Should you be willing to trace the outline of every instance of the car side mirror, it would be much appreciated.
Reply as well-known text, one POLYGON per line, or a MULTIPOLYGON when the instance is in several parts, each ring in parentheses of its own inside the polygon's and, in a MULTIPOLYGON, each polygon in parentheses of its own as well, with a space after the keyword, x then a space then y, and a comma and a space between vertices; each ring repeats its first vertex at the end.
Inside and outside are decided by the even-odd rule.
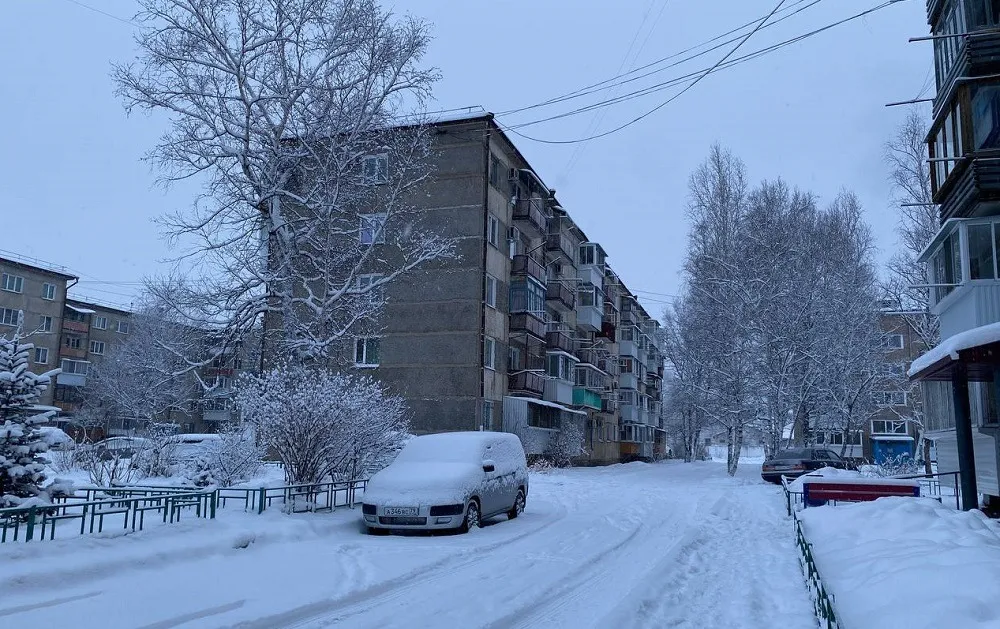
POLYGON ((495 471, 495 463, 491 460, 484 460, 482 466, 485 473, 490 473, 495 471))

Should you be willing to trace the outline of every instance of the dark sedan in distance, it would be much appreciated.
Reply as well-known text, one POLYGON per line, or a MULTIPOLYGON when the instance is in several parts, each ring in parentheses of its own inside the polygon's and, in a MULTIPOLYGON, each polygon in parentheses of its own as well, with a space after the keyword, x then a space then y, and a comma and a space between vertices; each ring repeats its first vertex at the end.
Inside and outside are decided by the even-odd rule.
POLYGON ((845 460, 833 451, 822 448, 803 448, 779 451, 763 462, 761 475, 764 480, 773 483, 781 483, 781 476, 795 478, 810 471, 828 467, 847 469, 847 464, 845 460))

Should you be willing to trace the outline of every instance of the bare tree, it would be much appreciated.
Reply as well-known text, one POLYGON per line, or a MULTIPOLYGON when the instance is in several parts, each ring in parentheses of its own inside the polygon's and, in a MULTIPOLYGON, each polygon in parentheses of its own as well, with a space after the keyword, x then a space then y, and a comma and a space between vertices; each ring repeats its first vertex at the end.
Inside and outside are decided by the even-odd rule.
POLYGON ((427 24, 413 18, 395 18, 371 0, 140 0, 139 60, 114 67, 114 77, 126 107, 167 113, 172 125, 149 156, 162 169, 164 183, 196 176, 206 188, 194 207, 164 219, 170 236, 185 244, 186 278, 153 286, 196 326, 223 329, 223 349, 264 324, 278 354, 314 358, 327 356, 334 345, 357 326, 370 325, 382 303, 382 286, 431 259, 452 255, 454 244, 426 227, 407 199, 429 179, 427 130, 418 124, 395 129, 406 106, 423 104, 438 73, 418 66, 429 40, 427 24))

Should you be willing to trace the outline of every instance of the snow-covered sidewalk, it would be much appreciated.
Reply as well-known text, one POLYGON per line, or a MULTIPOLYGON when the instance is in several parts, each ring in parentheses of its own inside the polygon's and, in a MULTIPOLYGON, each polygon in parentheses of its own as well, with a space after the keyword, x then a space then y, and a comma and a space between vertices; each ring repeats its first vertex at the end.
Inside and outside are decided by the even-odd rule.
POLYGON ((370 537, 361 533, 358 510, 286 516, 274 511, 259 515, 227 511, 213 521, 199 520, 112 538, 70 538, 53 542, 0 546, 0 618, 10 623, 109 629, 117 627, 388 627, 405 626, 522 627, 641 627, 812 628, 816 627, 780 490, 759 480, 759 467, 749 466, 735 479, 727 478, 724 465, 672 463, 569 470, 534 476, 525 516, 509 522, 499 517, 494 524, 467 536, 408 536, 370 537))
POLYGON ((997 525, 978 511, 962 512, 927 498, 886 497, 872 502, 804 509, 799 515, 805 536, 812 546, 814 560, 825 587, 834 597, 834 608, 843 627, 878 627, 882 629, 911 629, 915 627, 947 627, 955 629, 1000 628, 1000 613, 996 608, 996 601, 1000 596, 1000 536, 997 525))

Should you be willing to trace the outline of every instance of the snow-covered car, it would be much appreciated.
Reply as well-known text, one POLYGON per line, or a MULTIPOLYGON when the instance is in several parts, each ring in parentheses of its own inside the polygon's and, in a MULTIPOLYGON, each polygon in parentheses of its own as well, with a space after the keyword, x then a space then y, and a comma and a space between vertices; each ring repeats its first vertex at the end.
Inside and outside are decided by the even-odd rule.
POLYGON ((49 450, 72 450, 76 445, 74 441, 68 434, 58 427, 50 426, 42 426, 38 428, 38 432, 42 439, 47 445, 49 450))
POLYGON ((131 458, 136 454, 142 452, 150 447, 150 440, 139 437, 117 436, 107 438, 96 443, 93 446, 102 458, 106 460, 113 457, 127 458, 131 458))
POLYGON ((847 469, 847 463, 833 451, 823 448, 803 448, 780 451, 776 453, 762 464, 762 470, 761 475, 763 480, 774 483, 781 483, 781 477, 796 478, 810 471, 817 470, 824 467, 847 469))
POLYGON ((370 479, 364 494, 362 516, 369 533, 376 534, 396 530, 429 530, 458 529, 465 531, 477 528, 487 519, 502 514, 513 520, 524 511, 528 490, 528 474, 524 450, 517 436, 509 433, 489 432, 453 432, 420 436, 410 439, 393 462, 370 479))
POLYGON ((220 442, 221 437, 217 434, 207 434, 191 433, 189 434, 181 434, 168 437, 167 441, 170 455, 175 462, 182 463, 188 463, 196 461, 209 453, 211 448, 220 442))

